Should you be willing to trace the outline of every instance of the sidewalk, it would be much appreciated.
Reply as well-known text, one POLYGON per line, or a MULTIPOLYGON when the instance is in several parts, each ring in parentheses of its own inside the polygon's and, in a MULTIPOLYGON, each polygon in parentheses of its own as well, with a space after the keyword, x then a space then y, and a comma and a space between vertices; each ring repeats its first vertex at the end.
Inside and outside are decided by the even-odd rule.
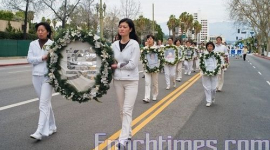
POLYGON ((27 61, 26 57, 0 57, 0 67, 8 66, 17 65, 24 65, 29 64, 27 61))
POLYGON ((252 54, 255 56, 266 59, 270 60, 270 57, 264 56, 262 56, 258 54, 252 54))

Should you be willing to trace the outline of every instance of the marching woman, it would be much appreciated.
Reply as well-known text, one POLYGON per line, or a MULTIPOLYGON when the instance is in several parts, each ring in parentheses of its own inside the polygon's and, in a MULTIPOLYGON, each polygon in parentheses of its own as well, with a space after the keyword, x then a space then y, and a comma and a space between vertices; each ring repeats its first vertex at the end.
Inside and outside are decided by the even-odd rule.
POLYGON ((174 44, 175 44, 178 50, 178 62, 176 66, 176 75, 177 73, 176 77, 176 81, 181 82, 182 76, 182 67, 183 57, 184 59, 183 55, 184 57, 183 48, 181 45, 181 41, 178 39, 176 40, 175 40, 174 44))
POLYGON ((198 60, 199 56, 199 51, 197 47, 197 43, 195 42, 193 42, 192 45, 193 49, 194 47, 194 51, 193 66, 193 72, 196 72, 197 69, 199 69, 199 58, 198 60))
POLYGON ((224 82, 224 70, 225 66, 224 66, 226 58, 225 60, 226 57, 227 59, 228 53, 227 48, 226 46, 222 44, 222 37, 218 36, 216 39, 217 43, 215 46, 215 47, 214 51, 220 55, 222 63, 223 67, 222 65, 220 72, 221 70, 221 74, 218 75, 218 79, 217 92, 221 92, 224 82))
POLYGON ((155 101, 157 100, 158 92, 158 75, 161 68, 162 62, 158 57, 158 55, 159 57, 161 52, 159 48, 157 48, 154 44, 155 37, 152 35, 147 35, 147 38, 148 46, 142 49, 141 60, 142 60, 145 72, 145 96, 143 100, 145 103, 149 103, 150 101, 150 95, 151 87, 153 84, 152 95, 152 100, 155 101), (152 85, 151 83, 152 80, 152 85))
POLYGON ((120 20, 118 27, 119 40, 114 42, 112 45, 113 52, 114 50, 115 63, 110 66, 114 69, 114 85, 120 108, 120 116, 122 120, 122 126, 121 133, 119 137, 119 141, 118 146, 119 149, 125 149, 127 141, 131 139, 131 130, 132 114, 135 102, 137 96, 138 88, 139 75, 138 66, 140 55, 140 49, 138 41, 138 37, 137 37, 134 24, 132 20, 127 18, 123 18, 125 19, 120 20))
POLYGON ((173 44, 173 40, 172 38, 168 38, 168 44, 165 48, 164 46, 165 59, 165 63, 164 67, 165 75, 166 84, 167 84, 166 90, 169 90, 170 88, 170 84, 171 78, 173 81, 173 86, 175 89, 176 85, 175 77, 176 69, 176 64, 178 60, 176 60, 176 55, 175 51, 177 51, 177 49, 173 44))
POLYGON ((212 42, 208 42, 206 45, 207 51, 204 52, 200 58, 200 66, 202 77, 202 82, 204 89, 206 97, 206 106, 208 107, 210 106, 215 102, 215 98, 217 83, 218 82, 217 75, 221 66, 221 60, 219 55, 213 51, 215 47, 215 46, 212 42))
POLYGON ((37 33, 38 39, 30 43, 27 59, 29 63, 33 64, 32 75, 32 80, 34 88, 38 96, 39 100, 39 109, 40 111, 38 125, 37 129, 35 133, 30 135, 30 137, 38 140, 42 140, 42 136, 48 136, 56 132, 56 128, 54 114, 52 108, 51 100, 52 96, 52 90, 53 90, 52 86, 48 83, 49 79, 49 78, 45 76, 48 72, 47 63, 47 56, 49 48, 52 44, 54 42, 50 40, 51 34, 52 33, 51 28, 49 24, 45 22, 40 22, 42 23, 38 23, 35 27, 37 33))
POLYGON ((192 68, 193 64, 194 51, 195 51, 193 47, 191 47, 192 42, 193 41, 189 40, 187 42, 186 40, 186 45, 184 49, 184 59, 185 59, 184 63, 185 69, 185 73, 183 74, 186 74, 190 75, 191 73, 192 68))

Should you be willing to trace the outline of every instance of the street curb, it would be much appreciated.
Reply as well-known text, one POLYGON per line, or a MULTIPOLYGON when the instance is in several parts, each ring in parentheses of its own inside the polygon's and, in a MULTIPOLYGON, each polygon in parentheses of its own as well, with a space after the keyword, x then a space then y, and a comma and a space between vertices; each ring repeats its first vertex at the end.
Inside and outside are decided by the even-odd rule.
POLYGON ((10 66, 21 65, 26 65, 30 63, 15 63, 13 64, 0 64, 0 67, 10 66))
POLYGON ((252 54, 255 56, 269 60, 270 60, 270 57, 262 56, 261 56, 257 54, 252 54))

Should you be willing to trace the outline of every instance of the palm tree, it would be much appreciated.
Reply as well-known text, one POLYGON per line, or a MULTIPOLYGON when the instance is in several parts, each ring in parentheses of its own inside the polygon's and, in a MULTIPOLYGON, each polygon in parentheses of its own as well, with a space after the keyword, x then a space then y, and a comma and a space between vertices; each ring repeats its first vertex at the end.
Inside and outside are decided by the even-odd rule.
POLYGON ((175 38, 175 31, 176 27, 179 27, 179 23, 178 19, 176 19, 175 15, 171 15, 168 22, 167 21, 167 25, 170 31, 172 31, 173 37, 174 40, 175 38))
POLYGON ((188 30, 192 30, 193 23, 193 19, 194 20, 192 15, 186 12, 183 12, 179 17, 179 22, 182 33, 183 35, 184 31, 186 34, 188 30))
POLYGON ((200 33, 201 29, 202 29, 202 25, 196 20, 193 24, 194 31, 195 37, 196 42, 197 40, 197 34, 200 33))

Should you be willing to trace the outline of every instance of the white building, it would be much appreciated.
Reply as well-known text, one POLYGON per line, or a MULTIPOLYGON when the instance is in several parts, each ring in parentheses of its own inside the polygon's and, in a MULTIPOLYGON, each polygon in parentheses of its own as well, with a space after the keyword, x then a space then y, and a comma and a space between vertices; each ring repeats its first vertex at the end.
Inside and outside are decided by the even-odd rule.
POLYGON ((194 21, 197 21, 195 20, 200 21, 198 22, 202 25, 202 29, 201 31, 197 36, 197 43, 201 43, 202 42, 207 43, 205 42, 209 41, 209 23, 207 18, 206 15, 203 15, 200 10, 198 12, 193 14, 194 21))
MULTIPOLYGON (((216 43, 216 38, 219 36, 213 36, 211 35, 209 39, 211 41, 214 43, 216 43)), ((222 43, 226 42, 226 40, 224 36, 220 35, 219 35, 222 39, 222 43)))

